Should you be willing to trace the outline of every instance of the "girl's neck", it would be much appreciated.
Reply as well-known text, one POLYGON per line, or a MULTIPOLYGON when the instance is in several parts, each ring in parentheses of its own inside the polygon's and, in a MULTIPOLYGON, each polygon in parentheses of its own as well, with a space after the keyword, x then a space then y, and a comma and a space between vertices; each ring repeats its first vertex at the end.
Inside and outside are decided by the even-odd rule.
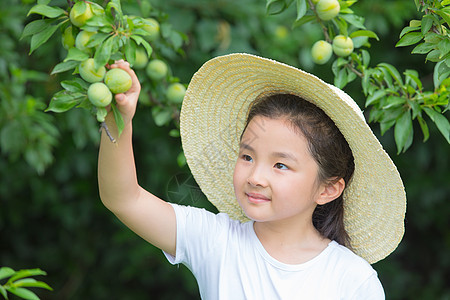
POLYGON ((267 252, 275 259, 283 263, 290 264, 298 264, 306 262, 317 256, 319 254, 327 247, 330 242, 328 238, 323 237, 315 228, 312 223, 310 224, 296 224, 299 226, 292 226, 292 224, 280 222, 253 222, 254 230, 259 240, 267 252))

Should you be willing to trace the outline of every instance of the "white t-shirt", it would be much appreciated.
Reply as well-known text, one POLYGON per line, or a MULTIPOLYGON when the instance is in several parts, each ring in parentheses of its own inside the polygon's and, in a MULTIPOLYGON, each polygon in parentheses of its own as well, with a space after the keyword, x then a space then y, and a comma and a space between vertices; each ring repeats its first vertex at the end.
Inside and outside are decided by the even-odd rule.
POLYGON ((292 265, 279 262, 268 254, 254 232, 252 221, 243 223, 230 219, 227 214, 214 214, 203 209, 172 204, 175 210, 177 223, 176 253, 175 257, 165 253, 168 260, 173 264, 183 263, 191 270, 197 280, 202 299, 211 300, 220 299, 224 300, 257 299, 266 299, 270 300, 283 299, 359 299, 384 299, 384 292, 375 270, 364 260, 345 247, 333 241, 316 257, 305 263, 292 265))

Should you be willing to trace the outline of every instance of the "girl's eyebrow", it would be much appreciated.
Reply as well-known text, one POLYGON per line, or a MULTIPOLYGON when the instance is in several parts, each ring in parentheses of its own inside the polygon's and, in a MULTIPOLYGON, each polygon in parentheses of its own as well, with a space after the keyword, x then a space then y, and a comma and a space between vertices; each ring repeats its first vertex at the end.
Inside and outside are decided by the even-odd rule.
POLYGON ((242 142, 240 144, 240 148, 243 149, 249 150, 250 151, 254 151, 254 150, 249 144, 242 142))
POLYGON ((272 156, 279 158, 282 158, 291 160, 295 162, 298 162, 297 158, 292 154, 288 152, 274 152, 273 151, 272 156))
MULTIPOLYGON (((295 162, 298 162, 297 158, 292 154, 288 152, 273 152, 272 154, 271 152, 271 156, 278 158, 290 159, 291 160, 295 162)), ((249 144, 242 142, 240 144, 240 149, 245 149, 254 152, 254 148, 249 145, 249 144)))

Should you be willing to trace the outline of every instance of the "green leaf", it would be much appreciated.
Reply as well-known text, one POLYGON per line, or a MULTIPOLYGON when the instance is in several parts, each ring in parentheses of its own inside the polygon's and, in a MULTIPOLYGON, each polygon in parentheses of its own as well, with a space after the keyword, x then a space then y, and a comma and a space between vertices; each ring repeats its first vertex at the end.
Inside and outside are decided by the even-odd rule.
POLYGON ((375 38, 376 40, 380 40, 379 39, 375 32, 367 30, 357 30, 359 31, 352 32, 350 35, 351 38, 362 36, 365 36, 371 38, 375 38))
POLYGON ((406 103, 406 98, 394 96, 389 96, 388 98, 387 96, 387 101, 386 105, 385 105, 381 108, 386 110, 392 107, 394 107, 402 105, 406 103))
POLYGON ((6 289, 0 284, 0 296, 1 294, 4 298, 4 299, 8 300, 8 297, 6 289))
POLYGON ((26 277, 41 275, 46 275, 46 272, 40 269, 36 268, 37 269, 25 269, 17 271, 8 281, 9 282, 13 282, 19 279, 26 277))
POLYGON ((433 24, 433 17, 430 15, 424 15, 422 19, 421 26, 421 31, 422 35, 425 35, 431 28, 433 24))
POLYGON ((79 104, 84 100, 87 98, 86 94, 79 93, 75 93, 64 91, 60 91, 53 96, 50 102, 48 107, 45 111, 45 112, 52 111, 58 113, 64 112, 71 109, 72 108, 79 104))
POLYGON ((136 44, 133 40, 129 39, 128 39, 127 43, 124 46, 124 53, 127 61, 133 66, 136 59, 136 44))
POLYGON ((450 67, 448 67, 442 60, 435 65, 433 74, 434 88, 436 89, 440 86, 442 82, 450 76, 450 67))
POLYGON ((170 121, 172 118, 172 109, 171 111, 170 107, 165 107, 163 108, 155 106, 152 110, 152 114, 154 121, 157 126, 161 126, 165 125, 170 122, 170 121))
POLYGON ((6 288, 10 293, 15 294, 15 295, 24 299, 31 300, 39 300, 38 296, 33 292, 27 289, 23 288, 9 287, 11 288, 6 288))
POLYGON ((307 5, 306 0, 296 0, 297 12, 297 14, 296 21, 301 19, 306 13, 307 9, 307 5))
POLYGON ((429 129, 427 124, 425 120, 420 116, 417 117, 417 118, 423 134, 424 135, 423 142, 426 142, 428 140, 429 136, 429 129))
POLYGON ((437 45, 439 51, 440 49, 441 55, 440 53, 440 58, 441 58, 446 55, 450 52, 450 39, 442 39, 437 45))
POLYGON ((86 26, 95 27, 102 27, 106 26, 111 25, 108 19, 105 15, 94 15, 94 16, 87 20, 86 22, 86 26))
POLYGON ((63 81, 61 82, 61 86, 66 90, 69 92, 76 93, 81 93, 86 92, 87 88, 81 83, 79 82, 83 80, 77 78, 77 79, 69 81, 70 80, 63 81))
POLYGON ((54 67, 51 73, 51 75, 67 71, 73 69, 79 65, 79 62, 77 61, 67 61, 58 64, 54 67))
POLYGON ((59 27, 61 23, 57 25, 51 25, 38 33, 32 36, 31 41, 30 51, 29 54, 30 54, 48 40, 55 32, 59 27))
POLYGON ((97 107, 96 115, 97 121, 101 123, 101 122, 105 122, 105 119, 108 113, 107 109, 104 107, 97 107))
POLYGON ((333 18, 332 21, 339 30, 340 34, 345 35, 343 36, 348 36, 348 25, 346 21, 342 18, 338 17, 339 18, 333 18))
POLYGON ((418 72, 414 70, 407 70, 404 72, 405 78, 406 83, 408 83, 410 78, 415 84, 415 88, 416 87, 421 91, 423 86, 421 80, 419 79, 418 72))
POLYGON ((293 29, 312 21, 316 20, 316 17, 313 15, 307 15, 300 19, 295 21, 292 26, 293 29))
POLYGON ((12 268, 7 267, 3 267, 1 268, 0 269, 0 280, 11 276, 16 273, 15 272, 12 268))
POLYGON ((395 141, 397 146, 397 154, 401 154, 399 153, 406 151, 407 147, 407 143, 409 139, 410 139, 413 132, 412 121, 409 109, 408 111, 404 111, 402 115, 400 116, 395 125, 394 134, 395 141))
POLYGON ((27 24, 23 30, 23 31, 20 38, 21 39, 28 36, 35 34, 49 27, 50 25, 46 20, 40 19, 31 22, 27 24))
POLYGON ((365 107, 367 107, 374 104, 380 99, 384 97, 387 93, 385 90, 376 90, 373 94, 369 95, 366 100, 365 107))
POLYGON ((345 68, 344 68, 340 70, 339 70, 338 74, 334 79, 334 85, 339 88, 342 89, 347 85, 348 81, 348 74, 345 68))
POLYGON ((403 28, 399 36, 399 38, 401 38, 406 34, 410 32, 419 30, 420 28, 421 27, 408 26, 404 28, 403 28))
POLYGON ((419 42, 423 37, 421 32, 411 32, 407 34, 406 34, 397 42, 396 47, 408 46, 419 42))
POLYGON ((43 288, 49 290, 53 290, 47 283, 40 281, 38 281, 32 278, 26 278, 24 279, 18 280, 14 282, 14 285, 17 287, 30 287, 43 288))
POLYGON ((441 0, 441 5, 445 6, 450 5, 450 0, 443 0, 442 2, 441 0))
POLYGON ((433 50, 427 54, 426 59, 427 61, 438 62, 441 60, 441 51, 436 49, 434 50, 433 50))
POLYGON ((435 10, 436 13, 444 19, 446 23, 450 26, 450 14, 448 12, 441 10, 435 10))
POLYGON ((435 45, 431 43, 424 42, 419 44, 410 52, 413 54, 425 54, 429 52, 435 48, 435 45))
POLYGON ((82 51, 75 47, 73 47, 68 50, 68 53, 65 59, 64 58, 64 62, 69 61, 83 61, 88 59, 89 58, 89 54, 86 54, 88 53, 82 51))
POLYGON ((123 118, 120 112, 114 103, 112 103, 111 106, 115 120, 117 126, 118 132, 119 138, 121 134, 122 133, 125 126, 123 118))
POLYGON ((340 16, 340 17, 347 21, 347 22, 360 29, 366 29, 366 27, 364 25, 364 21, 365 21, 363 17, 355 15, 356 14, 344 14, 340 16))
POLYGON ((100 32, 97 33, 90 37, 89 41, 86 43, 86 47, 91 48, 95 47, 99 45, 104 42, 104 40, 111 35, 106 33, 100 32))
POLYGON ((362 63, 365 68, 367 68, 369 66, 370 62, 370 55, 368 51, 366 50, 361 50, 362 59, 362 63))
POLYGON ((392 120, 388 122, 382 122, 380 123, 380 127, 381 135, 383 135, 395 124, 395 120, 392 120))
POLYGON ((401 87, 403 84, 403 82, 400 74, 397 69, 393 66, 387 63, 380 63, 376 66, 383 68, 385 68, 389 73, 401 87))
POLYGON ((94 57, 95 65, 96 68, 103 66, 107 64, 109 60, 111 55, 112 49, 115 43, 117 43, 116 39, 112 36, 107 39, 99 48, 95 53, 94 57))
POLYGON ((292 0, 288 0, 287 2, 284 0, 268 0, 266 3, 266 13, 269 15, 275 15, 280 13, 284 11, 292 2, 292 0))
POLYGON ((64 14, 65 14, 65 10, 62 9, 58 7, 53 7, 45 5, 39 4, 37 4, 31 8, 27 15, 28 16, 31 14, 39 14, 45 16, 49 18, 56 18, 64 14))
POLYGON ((424 106, 424 110, 429 117, 434 122, 441 133, 450 145, 450 123, 445 116, 433 109, 424 106))

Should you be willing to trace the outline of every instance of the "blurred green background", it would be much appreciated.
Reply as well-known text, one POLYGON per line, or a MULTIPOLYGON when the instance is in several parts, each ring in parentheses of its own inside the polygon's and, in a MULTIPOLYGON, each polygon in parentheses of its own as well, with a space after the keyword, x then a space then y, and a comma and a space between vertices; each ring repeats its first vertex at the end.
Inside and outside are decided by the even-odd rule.
MULTIPOLYGON (((34 16, 25 16, 35 1, 27 0, 3 0, 0 9, 0 166, 0 266, 8 266, 14 269, 40 268, 48 272, 47 277, 38 278, 52 285, 55 291, 34 290, 43 299, 199 299, 196 281, 184 266, 171 266, 161 252, 138 237, 117 220, 100 202, 97 187, 96 169, 99 136, 97 123, 93 117, 81 109, 75 109, 61 115, 42 112, 66 75, 49 76, 51 69, 66 56, 58 34, 29 57, 29 40, 19 40, 22 29, 34 16)), ((392 131, 379 137, 379 126, 370 124, 398 167, 404 182, 408 199, 405 236, 397 250, 387 258, 374 265, 385 288, 387 299, 450 299, 450 147, 434 126, 430 126, 431 138, 424 144, 420 135, 406 153, 397 156, 392 131)), ((154 8, 165 13, 156 15, 190 38, 183 48, 185 55, 165 54, 173 73, 187 84, 194 73, 206 60, 218 55, 235 52, 252 53, 278 60, 307 70, 330 82, 334 79, 329 64, 315 67, 309 55, 310 46, 321 37, 320 29, 310 25, 291 30, 295 14, 294 8, 276 16, 266 16, 264 1, 248 0, 155 0, 150 2, 154 8)), ((215 211, 196 187, 187 167, 178 167, 177 157, 181 151, 180 139, 168 136, 172 126, 156 127, 149 106, 139 106, 134 122, 134 143, 138 175, 141 185, 163 198, 173 202, 205 207, 215 211)), ((366 18, 366 26, 379 34, 380 41, 371 43, 372 66, 381 61, 391 63, 401 71, 410 67, 418 70, 424 83, 431 87, 433 64, 425 63, 424 56, 410 54, 411 48, 394 48, 401 30, 417 13, 413 0, 364 0, 354 5, 355 11, 366 18)), ((359 82, 354 82, 345 89, 362 106, 365 100, 361 92, 359 82)), ((141 1, 122 1, 125 12, 139 13, 141 1)))

